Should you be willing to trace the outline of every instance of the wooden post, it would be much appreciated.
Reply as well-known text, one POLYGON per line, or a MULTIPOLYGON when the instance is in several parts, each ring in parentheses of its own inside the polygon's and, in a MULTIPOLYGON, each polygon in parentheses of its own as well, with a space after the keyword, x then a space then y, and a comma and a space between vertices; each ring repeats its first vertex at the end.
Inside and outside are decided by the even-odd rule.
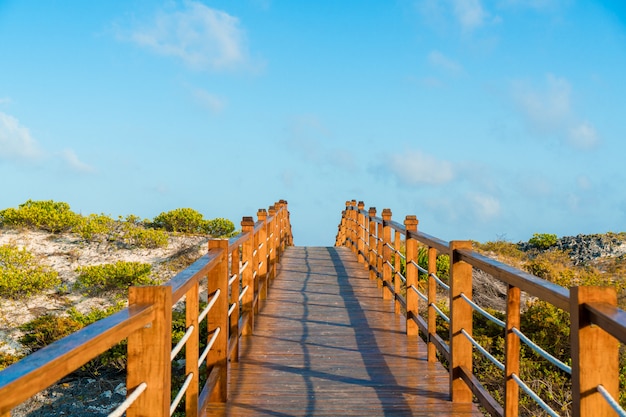
POLYGON ((240 247, 236 246, 230 254, 231 264, 231 271, 230 276, 236 274, 237 277, 230 287, 230 305, 236 304, 236 307, 229 318, 230 325, 229 328, 229 333, 230 337, 234 337, 234 348, 230 357, 230 362, 238 362, 239 352, 239 328, 240 306, 239 295, 240 297, 240 292, 241 274, 240 247))
POLYGON ((220 263, 209 272, 207 284, 207 291, 210 296, 214 296, 219 289, 220 293, 213 307, 207 317, 208 323, 209 339, 214 332, 219 328, 220 332, 207 357, 207 376, 212 370, 216 369, 219 375, 218 383, 209 398, 209 402, 226 402, 228 395, 228 365, 227 361, 228 353, 229 326, 228 311, 229 307, 228 302, 228 239, 213 239, 209 241, 209 253, 213 253, 217 252, 220 259, 220 263))
POLYGON ((267 211, 264 209, 259 209, 257 215, 258 221, 263 223, 258 232, 258 240, 259 244, 258 251, 258 271, 259 293, 259 303, 258 308, 261 309, 261 300, 265 300, 267 298, 268 288, 268 267, 269 269, 268 260, 268 242, 267 211))
POLYGON ((427 357, 429 362, 437 362, 437 350, 433 340, 435 340, 436 332, 436 325, 437 313, 434 306, 437 304, 437 283, 433 275, 437 275, 437 258, 438 254, 436 248, 428 247, 428 277, 427 279, 428 291, 427 295, 428 299, 428 310, 427 308, 428 320, 427 357))
POLYGON ((199 356, 199 339, 200 329, 198 320, 199 316, 199 284, 197 280, 186 293, 185 301, 186 323, 187 328, 193 326, 194 330, 185 345, 185 361, 186 375, 193 374, 192 380, 186 392, 185 409, 185 417, 198 417, 199 375, 199 368, 198 364, 199 356))
POLYGON ((356 214, 356 200, 352 200, 350 203, 350 208, 348 211, 350 221, 348 223, 348 232, 350 237, 349 242, 350 240, 350 248, 355 255, 357 251, 357 246, 356 221, 357 223, 356 214))
POLYGON ((570 291, 571 338, 573 417, 595 417, 614 416, 615 414, 596 388, 600 384, 619 402, 619 344, 615 338, 598 326, 592 325, 589 315, 584 306, 585 303, 603 302, 615 306, 617 302, 616 292, 614 288, 606 287, 572 287, 570 291))
POLYGON ((150 286, 146 287, 129 287, 129 309, 131 310, 148 305, 154 306, 155 314, 153 322, 140 330, 133 333, 128 337, 127 381, 127 393, 131 394, 137 386, 144 382, 147 384, 147 388, 126 412, 128 417, 169 417, 170 394, 171 388, 171 365, 170 360, 171 340, 172 295, 170 286, 150 286))
POLYGON ((365 262, 365 255, 364 257, 365 249, 365 222, 364 205, 364 201, 359 201, 357 208, 357 222, 356 226, 357 234, 357 258, 358 262, 364 264, 365 262))
POLYGON ((391 286, 392 272, 390 264, 391 258, 391 248, 389 247, 391 244, 391 228, 390 223, 392 215, 391 209, 383 209, 382 215, 383 219, 383 261, 383 299, 391 299, 392 297, 391 286))
POLYGON ((394 267, 393 278, 395 297, 395 314, 401 314, 402 310, 402 305, 401 307, 399 296, 401 292, 401 284, 402 282, 398 275, 401 269, 401 265, 399 253, 401 248, 401 234, 396 230, 394 233, 394 247, 398 253, 394 253, 394 267))
POLYGON ((283 205, 283 209, 284 229, 285 231, 283 243, 281 245, 281 253, 284 251, 286 246, 293 246, 293 237, 291 229, 290 216, 288 209, 288 202, 285 200, 280 200, 283 205))
POLYGON ((461 377, 461 366, 472 373, 472 344, 461 332, 462 328, 471 336, 473 323, 472 316, 473 312, 471 306, 460 297, 462 293, 472 300, 472 265, 458 260, 457 249, 471 249, 471 241, 450 241, 450 259, 451 263, 450 274, 450 313, 451 317, 450 334, 451 367, 450 376, 450 390, 453 402, 462 403, 472 402, 472 393, 470 388, 461 377))
POLYGON ((339 225, 338 226, 338 230, 336 239, 335 246, 339 247, 340 246, 344 246, 346 243, 345 235, 346 225, 346 210, 343 210, 341 216, 341 220, 339 225))
POLYGON ((357 201, 353 199, 350 203, 351 207, 350 214, 351 221, 350 222, 351 248, 354 253, 358 255, 358 229, 357 206, 357 201))
MULTIPOLYGON (((377 243, 377 256, 376 260, 377 274, 377 287, 382 289, 383 285, 383 247, 384 249, 383 242, 383 223, 377 223, 377 234, 378 238, 377 243)), ((384 208, 383 211, 384 214, 384 208)))
POLYGON ((272 280, 276 275, 276 265, 278 261, 278 233, 278 221, 277 217, 278 215, 277 211, 276 206, 270 206, 268 212, 270 219, 268 225, 268 247, 267 251, 268 255, 268 281, 272 280))
POLYGON ((252 217, 243 217, 241 224, 242 228, 242 233, 249 233, 249 238, 242 244, 242 263, 249 263, 242 273, 242 287, 247 289, 241 301, 242 310, 242 314, 246 319, 244 327, 242 329, 242 335, 252 335, 254 328, 254 321, 255 321, 253 305, 254 293, 254 279, 253 274, 254 268, 253 263, 254 241, 254 221, 252 217))
POLYGON ((259 237, 260 231, 258 227, 258 220, 253 230, 252 241, 253 239, 253 248, 251 265, 253 273, 253 285, 250 289, 253 293, 253 307, 254 315, 257 316, 259 312, 260 302, 259 298, 260 298, 259 294, 260 284, 259 286, 260 278, 260 253, 259 249, 260 241, 259 237))
POLYGON ((418 296, 411 288, 413 285, 417 287, 418 270, 413 263, 417 261, 417 241, 411 234, 417 232, 418 221, 415 215, 407 215, 404 222, 406 233, 405 245, 406 247, 406 264, 405 268, 407 293, 406 294, 407 307, 406 316, 406 332, 408 336, 416 336, 419 332, 419 328, 413 319, 418 317, 418 296))
POLYGON ((346 201, 345 206, 346 204, 345 217, 345 232, 344 245, 349 248, 351 249, 352 247, 351 236, 352 236, 351 231, 352 226, 351 222, 351 218, 352 212, 350 209, 351 201, 346 201))
POLYGON ((514 286, 508 285, 507 296, 506 322, 505 337, 505 389, 504 408, 505 416, 510 417, 517 417, 519 412, 519 387, 512 376, 514 374, 519 376, 520 354, 520 340, 518 336, 513 333, 513 328, 520 329, 520 289, 514 286))
POLYGON ((376 216, 376 210, 374 207, 370 207, 368 212, 369 220, 368 224, 369 230, 368 252, 369 274, 370 280, 376 279, 376 274, 377 258, 376 251, 377 247, 376 228, 376 221, 372 219, 376 216))

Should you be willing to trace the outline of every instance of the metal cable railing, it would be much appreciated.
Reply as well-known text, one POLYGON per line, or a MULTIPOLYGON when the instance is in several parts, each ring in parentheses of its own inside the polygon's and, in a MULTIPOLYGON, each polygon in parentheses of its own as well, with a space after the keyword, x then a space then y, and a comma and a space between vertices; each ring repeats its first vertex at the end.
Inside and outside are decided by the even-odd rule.
POLYGON ((423 301, 428 302, 428 297, 420 291, 419 290, 419 289, 414 286, 416 285, 411 285, 410 287, 423 301))
POLYGON ((138 385, 128 397, 112 412, 107 417, 121 417, 139 397, 146 389, 148 385, 146 382, 142 382, 142 383, 138 385))
POLYGON ((597 390, 607 402, 609 405, 615 412, 619 417, 626 417, 626 412, 620 405, 618 401, 613 398, 609 392, 605 389, 603 385, 598 385, 597 390))
POLYGON ((552 417, 561 417, 551 408, 529 387, 514 373, 510 375, 512 378, 523 391, 528 395, 545 411, 552 417))
POLYGON ((187 330, 183 336, 180 340, 172 350, 170 356, 170 361, 173 361, 174 359, 182 349, 182 348, 193 333, 195 329, 195 328, 192 324, 187 330))
POLYGON ((567 373, 571 375, 572 372, 571 367, 567 365, 547 352, 531 340, 526 336, 517 328, 513 327, 512 332, 518 336, 521 340, 535 352, 552 364, 567 373))
POLYGON ((218 336, 221 331, 221 327, 217 327, 214 332, 211 338, 207 344, 198 361, 198 366, 201 366, 204 361, 206 358, 209 352, 216 340, 218 336))
POLYGON ((460 295, 462 299, 466 301, 473 309, 475 311, 479 313, 492 322, 501 327, 505 329, 506 325, 505 322, 497 318, 491 314, 486 311, 471 300, 462 292, 460 295))
POLYGON ((216 302, 220 295, 221 291, 217 289, 214 294, 213 296, 207 305, 204 309, 199 316, 198 321, 199 323, 202 322, 216 302))
POLYGON ((241 291, 241 292, 239 296, 239 303, 242 300, 246 292, 248 291, 249 287, 247 284, 241 291))
POLYGON ((467 338, 474 347, 478 350, 497 367, 502 371, 506 370, 504 364, 499 361, 492 355, 472 337, 465 329, 461 329, 461 333, 467 338))
POLYGON ((184 382, 170 406, 170 410, 169 411, 171 417, 174 413, 179 404, 190 385, 194 375, 193 373, 189 373, 186 378, 184 382))

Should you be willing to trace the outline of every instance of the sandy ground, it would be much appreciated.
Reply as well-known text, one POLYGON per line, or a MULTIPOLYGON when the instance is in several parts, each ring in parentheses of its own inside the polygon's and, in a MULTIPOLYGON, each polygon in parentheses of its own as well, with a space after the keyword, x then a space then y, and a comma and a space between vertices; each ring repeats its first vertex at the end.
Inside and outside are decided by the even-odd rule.
MULTIPOLYGON (((27 353, 18 341, 22 335, 19 326, 41 315, 48 313, 63 314, 72 306, 85 313, 96 307, 104 307, 117 304, 119 297, 91 297, 72 290, 77 277, 76 267, 112 263, 121 260, 152 264, 154 277, 165 282, 192 261, 206 253, 208 238, 201 236, 170 236, 167 248, 154 249, 124 249, 108 242, 86 242, 73 233, 54 235, 46 232, 26 230, 0 230, 0 245, 13 244, 26 249, 39 258, 42 263, 57 271, 68 293, 60 294, 55 289, 44 294, 20 300, 0 299, 0 352, 15 354, 27 353)), ((71 375, 52 387, 38 394, 13 412, 13 416, 83 415, 107 415, 115 405, 125 398, 125 377, 121 375, 109 375, 98 378, 78 378, 71 375)))

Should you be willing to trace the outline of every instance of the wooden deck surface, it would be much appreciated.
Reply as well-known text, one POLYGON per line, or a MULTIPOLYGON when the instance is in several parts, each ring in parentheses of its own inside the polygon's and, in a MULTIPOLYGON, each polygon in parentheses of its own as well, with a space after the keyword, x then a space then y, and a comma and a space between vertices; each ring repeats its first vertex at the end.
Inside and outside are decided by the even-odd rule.
POLYGON ((449 400, 447 371, 439 364, 429 364, 426 360, 426 346, 419 338, 405 336, 404 320, 393 312, 392 302, 382 300, 380 291, 348 248, 289 247, 282 258, 280 273, 271 286, 267 301, 258 317, 253 336, 243 338, 239 363, 231 363, 229 402, 225 405, 211 405, 206 414, 220 416, 483 416, 474 404, 452 404, 449 400))

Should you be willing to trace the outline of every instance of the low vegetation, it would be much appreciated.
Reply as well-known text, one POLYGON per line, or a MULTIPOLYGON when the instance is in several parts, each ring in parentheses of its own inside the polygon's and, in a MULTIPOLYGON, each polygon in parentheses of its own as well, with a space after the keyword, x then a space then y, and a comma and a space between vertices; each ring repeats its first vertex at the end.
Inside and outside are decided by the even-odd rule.
POLYGON ((165 212, 163 212, 154 218, 151 226, 173 232, 177 232, 197 234, 207 234, 217 238, 222 237, 231 237, 235 231, 235 226, 230 220, 219 218, 211 220, 205 220, 202 214, 191 208, 181 208, 165 212))
POLYGON ((0 245, 0 297, 17 299, 27 297, 55 287, 61 283, 58 273, 38 261, 30 252, 25 249, 21 249, 14 245, 0 245))
POLYGON ((90 295, 99 295, 106 291, 119 290, 125 290, 129 287, 135 285, 155 285, 159 283, 155 278, 151 277, 152 268, 150 264, 135 262, 118 261, 113 264, 108 264, 85 266, 77 268, 78 277, 75 285, 77 289, 84 291, 90 295))
MULTIPOLYGON (((625 308, 626 283, 623 274, 626 270, 626 263, 624 256, 601 259, 585 264, 575 265, 568 252, 558 249, 556 234, 534 234, 525 246, 502 241, 473 244, 475 248, 506 263, 519 267, 534 275, 567 288, 582 285, 611 286, 617 290, 621 308, 625 308)), ((532 340, 549 353, 567 364, 571 364, 570 341, 570 322, 569 313, 540 300, 530 298, 527 302, 521 315, 521 330, 532 340)), ((569 375, 550 364, 522 343, 521 354, 520 375, 523 380, 560 415, 571 415, 571 380, 569 375)), ((486 349, 500 361, 504 361, 504 335, 503 330, 476 313, 474 317, 474 336, 486 349)), ((500 371, 479 353, 474 354, 474 371, 495 398, 502 402, 504 394, 500 371)), ((524 393, 520 398, 521 413, 525 415, 547 415, 524 393)), ((626 355, 622 351, 621 358, 621 405, 626 406, 626 355)), ((491 310, 492 314, 501 319, 505 318, 504 313, 491 310)))
POLYGON ((229 237, 235 234, 235 227, 232 221, 222 218, 217 218, 210 220, 205 219, 202 214, 192 208, 181 208, 161 213, 152 220, 147 219, 143 220, 134 215, 129 215, 124 218, 120 216, 117 220, 105 214, 92 214, 85 216, 73 212, 68 203, 50 200, 44 201, 37 201, 29 200, 15 208, 8 208, 0 211, 0 227, 20 227, 47 231, 53 233, 71 232, 77 234, 87 241, 102 241, 117 242, 125 246, 150 248, 167 246, 167 232, 190 234, 205 234, 216 238, 229 237))

